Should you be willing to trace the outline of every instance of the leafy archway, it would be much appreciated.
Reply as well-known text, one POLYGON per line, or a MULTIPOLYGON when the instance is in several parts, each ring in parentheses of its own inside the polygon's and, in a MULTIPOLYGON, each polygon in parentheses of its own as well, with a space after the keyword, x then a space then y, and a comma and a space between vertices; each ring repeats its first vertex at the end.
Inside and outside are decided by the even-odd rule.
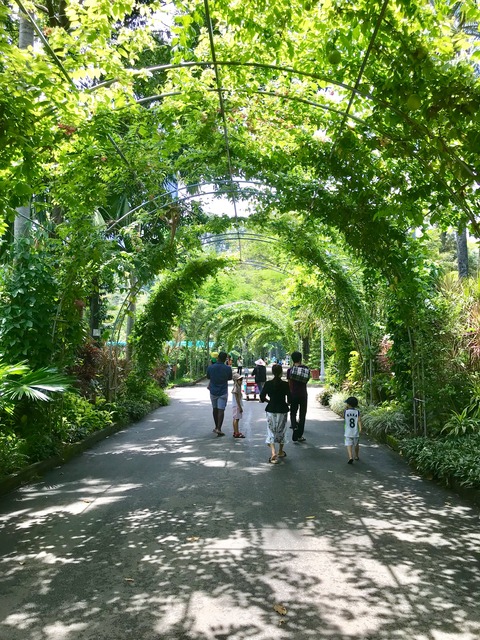
POLYGON ((49 246, 61 266, 55 324, 63 327, 71 316, 72 305, 120 286, 133 293, 149 288, 156 275, 182 269, 200 251, 206 234, 224 233, 232 225, 238 236, 238 256, 243 250, 238 202, 249 199, 255 212, 248 220, 249 229, 278 238, 294 264, 316 279, 324 272, 335 293, 335 306, 354 340, 368 353, 371 329, 369 297, 387 286, 394 302, 377 324, 391 323, 400 335, 409 335, 418 319, 417 310, 435 295, 435 270, 426 259, 422 239, 412 237, 416 229, 469 227, 478 234, 478 157, 480 89, 477 72, 478 44, 467 25, 480 19, 475 1, 426 3, 316 2, 242 3, 241 9, 228 1, 176 2, 171 33, 156 37, 146 24, 157 17, 158 4, 118 1, 69 2, 60 21, 55 1, 34 16, 34 3, 19 1, 1 6, 2 112, 7 115, 0 161, 1 194, 7 231, 18 206, 30 204, 32 225, 43 232, 39 247, 49 246), (201 185, 229 198, 234 208, 233 220, 207 215, 198 196, 201 185), (16 4, 26 12, 41 46, 19 50, 15 45, 16 4), (347 256, 359 277, 349 280, 349 268, 326 259, 319 238, 327 238, 332 252, 347 256))

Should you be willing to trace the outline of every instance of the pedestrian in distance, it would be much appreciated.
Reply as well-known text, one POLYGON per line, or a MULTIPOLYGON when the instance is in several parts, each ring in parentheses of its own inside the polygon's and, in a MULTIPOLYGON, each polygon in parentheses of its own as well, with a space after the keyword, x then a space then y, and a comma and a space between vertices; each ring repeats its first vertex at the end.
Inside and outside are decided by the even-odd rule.
POLYGON ((269 460, 270 463, 277 464, 281 458, 285 458, 287 455, 283 449, 287 441, 286 434, 289 405, 291 399, 290 388, 288 382, 282 380, 283 370, 281 365, 275 364, 272 367, 273 379, 266 381, 260 394, 260 402, 264 402, 268 399, 268 403, 266 407, 267 429, 266 443, 270 448, 271 454, 269 460), (276 449, 276 444, 278 444, 278 452, 276 449))
POLYGON ((242 386, 243 376, 236 372, 233 375, 232 402, 233 433, 233 438, 245 438, 244 434, 239 431, 239 422, 243 415, 243 409, 242 386))
POLYGON ((348 464, 353 464, 354 460, 359 461, 359 440, 362 427, 360 413, 358 406, 358 399, 352 396, 344 400, 347 406, 344 412, 344 433, 345 445, 347 449, 348 459, 348 464))
POLYGON ((228 399, 228 381, 232 379, 232 368, 225 364, 227 357, 227 353, 222 351, 218 353, 217 360, 214 364, 210 364, 207 369, 206 376, 210 381, 208 387, 213 410, 213 416, 215 427, 213 430, 217 437, 226 435, 222 430, 224 415, 228 399))
POLYGON ((237 373, 240 375, 242 375, 243 367, 243 360, 241 356, 238 356, 237 361, 237 373))
POLYGON ((267 379, 267 375, 266 364, 263 359, 259 358, 259 359, 255 361, 255 366, 252 371, 253 377, 254 375, 255 383, 258 389, 258 393, 260 394, 267 379))
POLYGON ((306 365, 302 364, 302 352, 295 351, 291 355, 292 366, 287 371, 287 379, 290 386, 291 398, 292 398, 290 408, 291 427, 293 430, 292 440, 295 442, 305 442, 304 432, 308 400, 307 385, 310 378, 310 370, 306 365))

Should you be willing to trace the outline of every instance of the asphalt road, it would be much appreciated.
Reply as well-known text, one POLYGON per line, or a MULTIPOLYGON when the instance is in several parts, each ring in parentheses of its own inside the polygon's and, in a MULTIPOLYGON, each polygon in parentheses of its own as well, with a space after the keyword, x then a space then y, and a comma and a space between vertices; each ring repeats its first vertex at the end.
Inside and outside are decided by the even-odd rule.
POLYGON ((340 419, 316 403, 311 390, 305 443, 288 444, 286 461, 269 466, 265 434, 264 404, 247 402, 241 429, 248 436, 244 441, 231 438, 231 409, 227 409, 224 438, 215 438, 207 389, 203 385, 173 390, 171 406, 157 410, 146 419, 117 434, 35 483, 0 499, 0 640, 375 640, 478 640, 480 636, 480 549, 479 508, 415 475, 396 454, 382 446, 363 440, 360 462, 347 466, 340 419))

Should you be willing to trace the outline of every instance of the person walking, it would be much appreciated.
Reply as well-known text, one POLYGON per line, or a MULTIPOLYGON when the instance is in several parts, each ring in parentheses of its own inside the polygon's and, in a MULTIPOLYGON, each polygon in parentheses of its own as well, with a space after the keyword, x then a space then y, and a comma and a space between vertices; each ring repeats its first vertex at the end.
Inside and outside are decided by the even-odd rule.
POLYGON ((255 383, 258 389, 258 393, 260 394, 267 379, 267 375, 266 364, 263 359, 259 358, 259 359, 255 361, 255 366, 252 372, 253 377, 254 375, 255 383))
POLYGON ((236 372, 233 375, 232 402, 233 433, 233 438, 245 438, 244 434, 239 431, 239 420, 243 417, 242 386, 243 376, 236 372))
POLYGON ((217 437, 226 435, 222 430, 224 418, 224 414, 228 398, 228 381, 232 379, 232 368, 225 364, 228 354, 222 351, 218 354, 216 363, 208 365, 206 376, 210 381, 208 387, 213 410, 213 416, 215 427, 213 430, 217 435, 217 437))
POLYGON ((242 375, 243 367, 243 360, 240 354, 237 359, 237 373, 240 375, 242 375))
POLYGON ((266 444, 270 447, 271 453, 269 460, 270 463, 277 464, 281 458, 285 458, 287 455, 284 450, 286 442, 286 430, 289 405, 291 398, 289 383, 281 379, 283 374, 282 365, 274 364, 272 368, 273 379, 266 381, 260 394, 260 402, 265 402, 268 396, 268 403, 266 407, 267 431, 266 444), (276 450, 276 443, 279 447, 278 452, 276 450))
POLYGON ((291 397, 290 413, 291 423, 291 427, 293 430, 292 440, 295 442, 305 442, 304 433, 308 399, 307 388, 307 384, 310 378, 310 370, 306 365, 302 364, 302 352, 295 351, 291 355, 292 366, 287 371, 287 379, 290 387, 291 397))
POLYGON ((345 400, 347 407, 344 412, 344 431, 345 445, 347 449, 348 459, 348 464, 353 464, 354 460, 353 455, 353 450, 355 453, 355 460, 359 462, 359 440, 362 427, 360 412, 358 408, 358 399, 352 396, 345 400))

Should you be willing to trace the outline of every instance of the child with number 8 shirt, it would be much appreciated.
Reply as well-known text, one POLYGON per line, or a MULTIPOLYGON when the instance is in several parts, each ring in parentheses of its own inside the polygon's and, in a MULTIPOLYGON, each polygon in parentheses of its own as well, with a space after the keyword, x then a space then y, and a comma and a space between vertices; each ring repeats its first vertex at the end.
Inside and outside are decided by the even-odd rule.
POLYGON ((359 461, 359 439, 362 427, 361 423, 360 412, 358 408, 358 399, 355 397, 350 397, 345 400, 347 407, 344 412, 344 426, 345 446, 347 447, 348 459, 348 464, 353 464, 354 460, 353 455, 353 451, 355 454, 355 460, 359 461))

